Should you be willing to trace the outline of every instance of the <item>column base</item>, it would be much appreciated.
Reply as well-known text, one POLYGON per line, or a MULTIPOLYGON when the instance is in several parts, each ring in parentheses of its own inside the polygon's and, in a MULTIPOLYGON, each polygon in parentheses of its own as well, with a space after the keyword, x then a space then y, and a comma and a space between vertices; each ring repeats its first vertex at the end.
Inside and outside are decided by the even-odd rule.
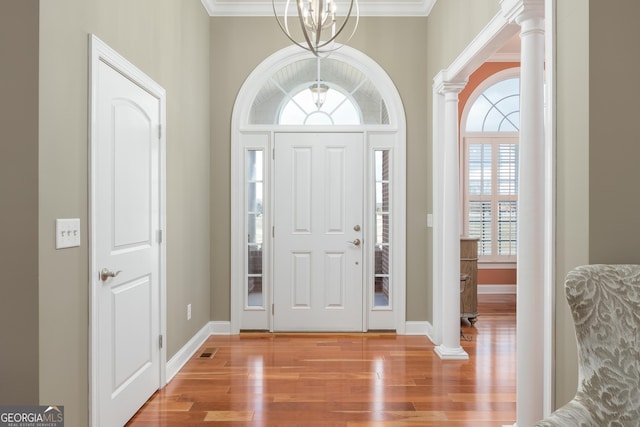
POLYGON ((468 360, 469 358, 468 354, 460 347, 455 348, 447 347, 443 345, 437 345, 434 350, 439 357, 443 360, 468 360))

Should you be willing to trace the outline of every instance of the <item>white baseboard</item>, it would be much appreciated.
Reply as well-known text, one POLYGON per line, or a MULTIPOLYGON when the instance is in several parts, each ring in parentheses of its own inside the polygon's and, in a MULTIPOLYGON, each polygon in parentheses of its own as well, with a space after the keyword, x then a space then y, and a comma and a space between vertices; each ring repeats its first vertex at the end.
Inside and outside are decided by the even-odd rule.
POLYGON ((404 335, 420 335, 429 336, 432 332, 432 325, 427 321, 406 321, 405 324, 405 331, 404 335))
POLYGON ((513 284, 502 285, 490 284, 477 284, 477 290, 478 294, 517 294, 517 285, 513 284))
POLYGON ((166 379, 167 383, 171 380, 205 342, 210 335, 230 335, 230 322, 226 321, 210 321, 187 342, 166 364, 166 379))
POLYGON ((210 335, 231 335, 231 326, 230 321, 211 321, 209 323, 210 331, 210 335))
POLYGON ((166 364, 166 382, 168 383, 180 370, 189 360, 202 345, 211 334, 210 331, 210 322, 204 325, 202 329, 197 332, 166 364))

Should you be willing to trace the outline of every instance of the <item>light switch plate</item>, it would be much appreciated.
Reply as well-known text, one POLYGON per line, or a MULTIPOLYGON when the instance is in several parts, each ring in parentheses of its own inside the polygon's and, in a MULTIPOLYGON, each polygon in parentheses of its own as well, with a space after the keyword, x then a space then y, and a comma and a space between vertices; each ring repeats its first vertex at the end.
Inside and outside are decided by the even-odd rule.
POLYGON ((56 219, 56 249, 75 247, 80 246, 80 218, 73 218, 71 219, 56 219))

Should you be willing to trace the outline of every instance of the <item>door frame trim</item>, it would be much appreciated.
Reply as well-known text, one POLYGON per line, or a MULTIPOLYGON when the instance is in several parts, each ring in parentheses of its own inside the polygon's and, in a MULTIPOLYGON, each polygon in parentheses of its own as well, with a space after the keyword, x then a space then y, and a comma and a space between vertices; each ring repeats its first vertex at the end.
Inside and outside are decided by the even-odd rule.
MULTIPOLYGON (((252 104, 256 95, 265 83, 275 72, 291 63, 307 58, 314 58, 311 54, 294 46, 289 46, 274 53, 257 66, 247 78, 238 93, 232 114, 231 131, 231 207, 230 300, 230 334, 238 334, 242 323, 244 270, 244 207, 243 191, 244 151, 248 146, 271 151, 274 132, 315 132, 319 131, 346 132, 362 132, 365 136, 365 150, 369 149, 369 136, 386 135, 393 141, 390 145, 394 152, 393 173, 395 198, 393 203, 395 215, 394 233, 393 278, 395 285, 394 321, 396 333, 405 335, 406 327, 406 143, 406 116, 398 90, 389 76, 379 64, 363 53, 346 45, 332 54, 332 59, 340 60, 358 69, 369 78, 378 89, 389 109, 390 125, 331 126, 327 127, 263 125, 250 124, 249 118, 252 104)), ((265 265, 271 267, 272 257, 265 254, 265 265)), ((265 173, 270 176, 271 162, 267 162, 265 173)), ((266 302, 271 303, 271 295, 266 295, 266 302)), ((271 214, 265 205, 265 215, 271 214)), ((265 246, 270 247, 270 242, 265 242, 265 246)), ((267 276, 271 271, 262 272, 267 276)), ((366 308, 364 316, 370 311, 366 308)))
MULTIPOLYGON (((162 87, 93 34, 88 34, 89 52, 89 77, 88 82, 89 104, 88 108, 89 172, 89 219, 88 224, 89 246, 89 276, 88 280, 89 292, 89 420, 91 426, 99 426, 99 394, 98 355, 100 351, 98 341, 98 294, 94 291, 98 285, 96 253, 96 230, 94 226, 96 215, 96 194, 94 172, 98 160, 96 156, 97 132, 96 122, 97 112, 97 75, 99 62, 103 62, 116 70, 158 99, 160 103, 160 125, 161 129, 159 149, 160 159, 159 171, 160 175, 160 214, 159 222, 163 235, 166 236, 166 93, 162 87)), ((159 367, 159 383, 162 388, 166 383, 166 361, 167 357, 166 346, 166 245, 163 239, 160 245, 159 276, 159 330, 165 342, 160 350, 159 367)))

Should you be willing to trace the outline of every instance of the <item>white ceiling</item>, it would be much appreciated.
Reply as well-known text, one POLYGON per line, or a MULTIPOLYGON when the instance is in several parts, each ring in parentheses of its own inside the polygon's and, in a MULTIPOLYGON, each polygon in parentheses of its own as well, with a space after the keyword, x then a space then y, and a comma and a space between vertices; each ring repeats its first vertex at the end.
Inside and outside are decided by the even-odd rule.
MULTIPOLYGON (((359 0, 360 16, 428 16, 432 8, 437 0, 359 0)), ((272 0, 201 0, 210 16, 273 16, 273 11, 272 0)), ((338 4, 348 4, 347 0, 338 0, 338 4)), ((277 4, 284 5, 285 0, 276 0, 277 4)))

